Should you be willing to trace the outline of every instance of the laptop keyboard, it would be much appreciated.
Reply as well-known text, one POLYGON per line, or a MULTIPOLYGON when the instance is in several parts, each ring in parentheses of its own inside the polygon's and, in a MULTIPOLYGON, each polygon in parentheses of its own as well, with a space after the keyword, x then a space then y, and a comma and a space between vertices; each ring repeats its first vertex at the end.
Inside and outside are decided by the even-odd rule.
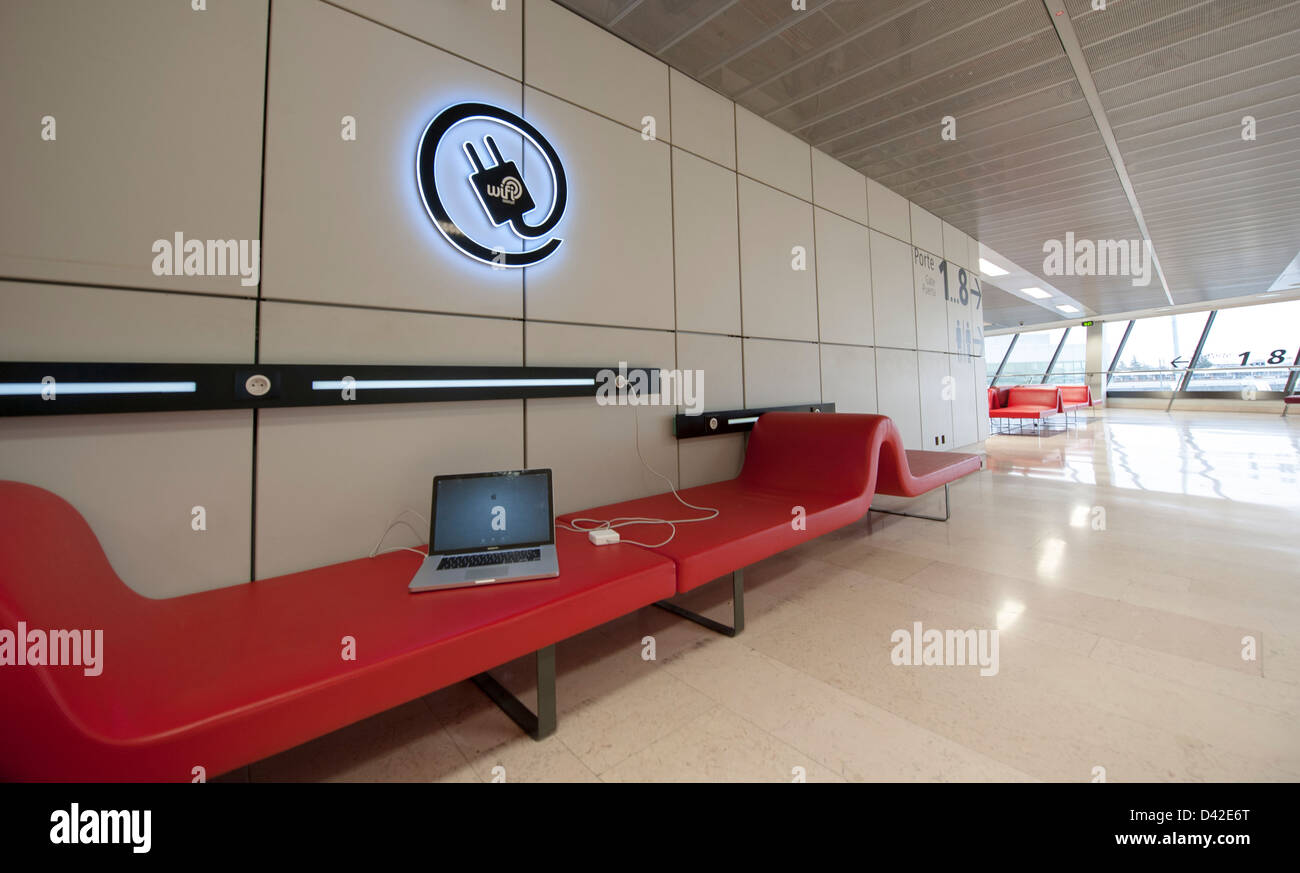
POLYGON ((442 558, 438 566, 438 570, 500 565, 528 561, 534 561, 539 559, 541 554, 541 548, 533 548, 512 551, 450 556, 442 558))

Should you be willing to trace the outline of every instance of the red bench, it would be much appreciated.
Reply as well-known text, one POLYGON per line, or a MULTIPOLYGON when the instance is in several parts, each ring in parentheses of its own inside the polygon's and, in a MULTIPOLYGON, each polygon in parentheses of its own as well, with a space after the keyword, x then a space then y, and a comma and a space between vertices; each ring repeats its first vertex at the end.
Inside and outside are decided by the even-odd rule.
MULTIPOLYGON (((980 455, 904 451, 899 431, 888 417, 876 415, 771 412, 761 415, 750 434, 742 470, 736 479, 680 490, 681 499, 698 506, 717 507, 721 514, 712 520, 678 525, 671 541, 652 550, 673 560, 677 567, 677 592, 684 593, 730 573, 733 587, 733 624, 729 627, 666 602, 657 605, 722 633, 734 635, 743 629, 743 568, 808 540, 849 524, 866 514, 876 493, 914 497, 944 485, 946 502, 950 482, 981 469, 980 455), (803 526, 792 524, 799 517, 803 526)), ((682 505, 671 492, 562 515, 559 520, 631 518, 676 519, 703 515, 682 505)), ((646 529, 667 530, 661 524, 646 529)))
POLYGON ((1019 421, 1032 420, 1035 426, 1055 415, 1065 413, 1061 389, 1054 385, 1037 385, 990 389, 989 395, 990 403, 989 415, 991 420, 1015 420, 1019 421))
POLYGON ((1089 385, 1058 385, 1062 398, 1062 407, 1068 418, 1074 413, 1077 421, 1077 410, 1095 406, 1089 385))
POLYGON ((1291 405, 1300 404, 1300 394, 1296 394, 1294 395, 1290 395, 1283 398, 1284 406, 1282 416, 1285 417, 1291 405))
POLYGON ((0 666, 0 779, 74 781, 192 781, 195 766, 214 777, 470 677, 537 738, 555 730, 554 643, 675 594, 674 564, 662 557, 632 546, 595 547, 582 535, 558 529, 559 578, 418 595, 406 591, 420 559, 406 551, 170 599, 147 599, 128 588, 113 571, 96 537, 77 510, 49 491, 16 482, 0 482, 0 629, 99 629, 103 630, 102 674, 91 677, 75 666, 0 666), (484 672, 534 651, 538 653, 538 712, 533 715, 484 672), (356 660, 342 660, 344 636, 355 638, 356 660))
MULTIPOLYGON (((566 638, 654 603, 725 632, 743 629, 743 566, 861 518, 876 493, 916 497, 980 469, 979 456, 905 451, 893 423, 884 416, 769 412, 756 422, 739 478, 681 492, 686 499, 718 506, 722 514, 709 522, 681 526, 673 542, 654 551, 627 545, 593 547, 582 533, 556 529, 561 575, 555 579, 413 596, 406 589, 420 559, 405 551, 160 601, 143 597, 122 584, 84 518, 68 502, 34 485, 0 481, 0 631, 102 631, 101 672, 93 676, 77 665, 1 666, 0 779, 88 781, 185 781, 229 771, 470 677, 525 730, 540 739, 556 729, 554 644, 566 638), (731 629, 667 603, 667 598, 732 572, 736 622, 731 629), (531 652, 537 652, 537 712, 531 712, 485 672, 531 652), (348 639, 355 645, 355 659, 343 659, 348 639), (802 507, 805 526, 795 526, 795 507, 802 507)), ((681 517, 682 508, 669 494, 583 512, 681 517)))

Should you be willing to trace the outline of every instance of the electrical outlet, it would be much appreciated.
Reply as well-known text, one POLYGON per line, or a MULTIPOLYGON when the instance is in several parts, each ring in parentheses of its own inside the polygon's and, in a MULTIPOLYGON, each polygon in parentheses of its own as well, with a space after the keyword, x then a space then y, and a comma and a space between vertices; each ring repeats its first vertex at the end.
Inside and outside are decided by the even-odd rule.
POLYGON ((261 400, 274 399, 280 397, 280 376, 273 370, 256 371, 252 370, 246 370, 235 373, 235 398, 261 400))
POLYGON ((266 395, 271 390, 271 382, 269 378, 260 374, 256 374, 249 377, 245 382, 245 389, 251 396, 260 397, 266 395))

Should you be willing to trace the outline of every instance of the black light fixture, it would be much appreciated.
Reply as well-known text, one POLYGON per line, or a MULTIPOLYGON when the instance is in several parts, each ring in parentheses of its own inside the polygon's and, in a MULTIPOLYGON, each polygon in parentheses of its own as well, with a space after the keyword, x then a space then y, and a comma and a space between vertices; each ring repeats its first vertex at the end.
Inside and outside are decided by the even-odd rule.
POLYGON ((767 412, 818 412, 835 413, 835 403, 810 403, 787 406, 754 408, 706 412, 694 415, 677 414, 674 421, 674 432, 678 440, 721 434, 746 432, 751 430, 760 415, 767 412))
MULTIPOLYGON (((288 365, 152 363, 0 362, 0 416, 19 416, 273 408, 557 397, 595 397, 599 388, 619 371, 618 367, 531 367, 303 364, 288 365)), ((657 377, 657 369, 641 368, 657 377)))

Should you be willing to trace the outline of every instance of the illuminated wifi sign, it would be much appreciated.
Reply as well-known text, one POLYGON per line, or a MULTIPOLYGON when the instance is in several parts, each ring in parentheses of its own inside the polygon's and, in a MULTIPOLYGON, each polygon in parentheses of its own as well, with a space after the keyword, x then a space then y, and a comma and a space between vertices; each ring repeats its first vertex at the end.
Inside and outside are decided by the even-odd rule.
POLYGON ((483 263, 498 267, 523 267, 536 264, 553 255, 563 241, 557 237, 547 238, 562 218, 568 197, 564 169, 554 147, 537 129, 516 114, 488 104, 469 102, 452 105, 438 114, 423 131, 417 152, 416 177, 423 203, 439 233, 462 253, 483 263), (473 140, 464 140, 459 148, 438 148, 454 127, 463 123, 500 128, 501 143, 530 144, 542 158, 550 177, 549 205, 538 224, 530 223, 527 216, 539 208, 523 179, 518 163, 504 155, 496 137, 489 133, 483 136, 486 160, 473 140), (506 225, 516 238, 525 241, 547 239, 537 247, 521 252, 506 251, 501 245, 491 246, 484 241, 486 231, 506 225), (461 209, 455 217, 456 206, 468 202, 462 183, 472 191, 488 222, 461 209), (458 170, 447 162, 464 159, 467 163, 458 170))

